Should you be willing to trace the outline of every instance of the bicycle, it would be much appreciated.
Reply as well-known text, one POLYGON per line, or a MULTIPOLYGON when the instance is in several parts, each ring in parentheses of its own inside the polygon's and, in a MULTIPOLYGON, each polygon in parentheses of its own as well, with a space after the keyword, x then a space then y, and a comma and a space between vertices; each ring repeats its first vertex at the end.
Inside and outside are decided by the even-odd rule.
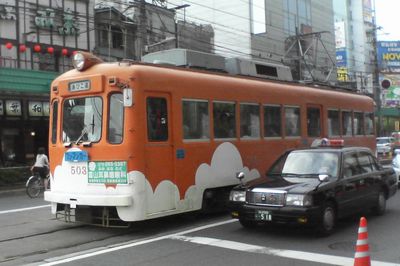
MULTIPOLYGON (((35 198, 39 196, 41 192, 45 190, 44 184, 43 184, 39 174, 38 172, 34 172, 32 176, 28 178, 27 182, 26 183, 26 191, 27 195, 31 198, 35 198)), ((50 187, 50 185, 49 174, 48 173, 46 179, 48 180, 47 185, 47 189, 51 188, 50 187)))

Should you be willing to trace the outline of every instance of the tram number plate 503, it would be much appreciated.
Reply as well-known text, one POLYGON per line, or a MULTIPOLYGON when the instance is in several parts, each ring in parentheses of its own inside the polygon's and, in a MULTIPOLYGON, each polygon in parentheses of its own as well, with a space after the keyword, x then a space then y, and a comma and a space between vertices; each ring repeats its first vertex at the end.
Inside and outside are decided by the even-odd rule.
POLYGON ((82 163, 72 163, 68 165, 68 173, 70 176, 77 177, 87 177, 88 173, 88 164, 84 162, 80 162, 82 163))
POLYGON ((257 210, 255 214, 255 219, 257 220, 266 221, 270 221, 272 220, 272 216, 270 212, 265 210, 257 210))
POLYGON ((70 167, 70 174, 73 175, 86 175, 87 173, 87 165, 73 165, 71 166, 70 167))

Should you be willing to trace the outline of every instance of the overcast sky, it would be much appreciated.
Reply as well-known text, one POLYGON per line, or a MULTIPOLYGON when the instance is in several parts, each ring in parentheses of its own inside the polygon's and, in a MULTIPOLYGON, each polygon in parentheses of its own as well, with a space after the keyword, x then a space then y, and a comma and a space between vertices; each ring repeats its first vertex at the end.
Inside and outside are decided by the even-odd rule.
POLYGON ((378 40, 391 41, 400 41, 400 33, 399 20, 400 0, 375 0, 376 16, 376 22, 377 26, 381 26, 383 28, 377 32, 378 36, 378 40))

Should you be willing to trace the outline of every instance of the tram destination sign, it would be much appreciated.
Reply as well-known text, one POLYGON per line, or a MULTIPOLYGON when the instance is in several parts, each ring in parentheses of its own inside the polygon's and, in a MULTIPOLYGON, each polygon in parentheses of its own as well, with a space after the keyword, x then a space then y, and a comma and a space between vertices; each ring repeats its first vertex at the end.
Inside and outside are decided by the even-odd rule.
POLYGON ((70 92, 74 92, 81 91, 90 90, 90 81, 88 80, 81 80, 83 81, 79 81, 71 82, 69 84, 69 90, 70 92))
POLYGON ((91 161, 88 165, 88 183, 97 184, 127 184, 127 161, 91 161))

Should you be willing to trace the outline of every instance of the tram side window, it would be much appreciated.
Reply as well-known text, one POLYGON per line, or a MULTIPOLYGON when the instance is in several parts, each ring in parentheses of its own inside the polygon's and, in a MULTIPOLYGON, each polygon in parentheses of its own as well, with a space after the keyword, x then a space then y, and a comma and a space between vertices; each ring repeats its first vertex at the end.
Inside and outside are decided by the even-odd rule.
POLYGON ((328 110, 328 135, 331 136, 339 136, 340 134, 340 132, 339 112, 338 110, 328 110))
POLYGON ((195 100, 183 100, 182 103, 183 128, 183 139, 209 139, 209 105, 207 101, 195 100))
POLYGON ((264 106, 264 136, 267 137, 279 137, 282 135, 281 116, 281 107, 279 106, 264 106))
POLYGON ((365 116, 365 125, 366 135, 374 135, 374 117, 373 113, 366 113, 365 116))
POLYGON ((300 136, 300 130, 301 126, 300 121, 300 108, 298 107, 290 107, 286 106, 285 109, 285 135, 288 137, 300 136))
POLYGON ((260 136, 260 116, 259 105, 257 104, 240 104, 240 137, 243 138, 259 138, 260 136))
POLYGON ((148 97, 147 100, 147 117, 148 137, 149 141, 164 141, 168 139, 168 124, 167 103, 165 98, 148 97))
POLYGON ((123 95, 120 93, 116 93, 111 95, 109 103, 109 110, 108 133, 108 141, 113 144, 117 144, 122 143, 123 137, 124 110, 123 103, 123 95))
POLYGON ((51 141, 54 145, 56 143, 57 139, 57 126, 58 108, 58 101, 54 101, 52 107, 52 116, 51 133, 51 141))
POLYGON ((342 135, 345 136, 351 136, 352 134, 352 129, 353 125, 352 116, 350 111, 342 111, 342 135))
POLYGON ((214 102, 213 105, 214 130, 214 138, 236 138, 236 124, 235 107, 235 103, 231 102, 214 102))
POLYGON ((355 131, 354 134, 357 135, 364 135, 364 117, 362 112, 354 112, 354 127, 355 131))
POLYGON ((318 108, 312 107, 308 107, 307 110, 307 133, 309 137, 319 137, 321 133, 321 126, 320 109, 318 108))

